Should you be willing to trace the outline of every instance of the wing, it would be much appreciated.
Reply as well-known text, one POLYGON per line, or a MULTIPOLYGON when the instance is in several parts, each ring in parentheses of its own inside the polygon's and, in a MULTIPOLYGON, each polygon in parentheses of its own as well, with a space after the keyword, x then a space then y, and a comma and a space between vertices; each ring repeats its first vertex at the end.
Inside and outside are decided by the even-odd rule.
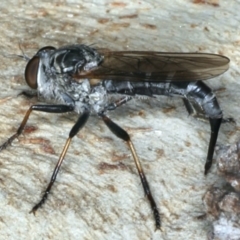
POLYGON ((107 79, 111 80, 132 81, 155 81, 159 82, 174 81, 196 81, 209 79, 217 76, 223 73, 228 69, 230 60, 224 56, 212 54, 198 53, 171 53, 155 52, 133 51, 116 51, 98 50, 105 58, 98 68, 95 69, 88 72, 81 72, 75 77, 78 78, 101 79, 102 80, 107 79))

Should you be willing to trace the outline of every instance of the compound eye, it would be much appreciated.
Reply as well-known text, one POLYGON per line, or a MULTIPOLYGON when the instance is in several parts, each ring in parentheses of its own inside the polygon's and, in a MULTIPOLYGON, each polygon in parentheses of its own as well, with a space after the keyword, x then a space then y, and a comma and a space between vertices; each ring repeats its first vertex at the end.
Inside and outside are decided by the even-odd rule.
POLYGON ((28 63, 25 69, 25 79, 27 83, 29 86, 30 87, 34 89, 37 89, 37 78, 39 67, 39 62, 40 60, 39 53, 52 50, 53 50, 57 49, 51 46, 46 46, 42 48, 37 52, 37 53, 28 63))
POLYGON ((40 59, 38 56, 34 56, 28 63, 25 69, 25 79, 28 85, 33 89, 37 89, 37 76, 39 67, 39 63, 40 59))

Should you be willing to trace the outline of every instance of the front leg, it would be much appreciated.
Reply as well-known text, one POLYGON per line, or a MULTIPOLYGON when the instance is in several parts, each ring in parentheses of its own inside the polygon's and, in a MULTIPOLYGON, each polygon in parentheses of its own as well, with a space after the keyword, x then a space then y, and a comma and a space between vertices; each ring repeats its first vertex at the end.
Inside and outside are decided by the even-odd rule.
POLYGON ((0 151, 1 151, 11 144, 13 140, 17 138, 22 132, 27 122, 32 111, 38 111, 52 113, 63 113, 72 111, 75 109, 71 106, 63 105, 32 105, 28 110, 25 115, 18 129, 15 134, 14 134, 5 142, 0 146, 0 151))

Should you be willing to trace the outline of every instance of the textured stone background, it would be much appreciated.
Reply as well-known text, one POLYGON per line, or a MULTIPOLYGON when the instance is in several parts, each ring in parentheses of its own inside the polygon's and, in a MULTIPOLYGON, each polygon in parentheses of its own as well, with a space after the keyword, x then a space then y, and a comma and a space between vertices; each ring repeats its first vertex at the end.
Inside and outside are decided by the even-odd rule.
MULTIPOLYGON (((188 117, 181 100, 162 97, 160 101, 132 102, 109 114, 116 122, 129 132, 138 152, 162 216, 163 232, 155 232, 152 214, 144 195, 134 163, 125 144, 110 133, 103 123, 96 118, 92 117, 85 128, 75 138, 69 150, 51 195, 43 208, 38 211, 36 217, 28 212, 39 199, 49 180, 70 129, 77 117, 73 114, 57 115, 41 113, 32 114, 25 133, 0 155, 0 239, 174 239, 205 239, 210 228, 210 223, 204 219, 196 219, 204 212, 202 197, 208 187, 214 184, 221 184, 221 180, 215 175, 215 166, 207 177, 203 177, 203 169, 210 133, 209 124, 188 117)), ((225 115, 234 117, 238 125, 225 124, 221 129, 218 142, 224 144, 234 142, 239 136, 239 94, 240 80, 238 67, 240 56, 239 48, 240 38, 240 1, 233 0, 205 1, 182 0, 170 1, 159 0, 137 1, 118 0, 62 1, 21 1, 11 0, 0 2, 0 112, 0 138, 2 142, 14 133, 30 105, 36 102, 17 95, 26 88, 23 75, 26 63, 22 59, 8 57, 12 54, 22 54, 19 44, 26 55, 31 57, 39 48, 48 45, 59 46, 75 43, 83 43, 118 50, 137 50, 209 52, 227 55, 231 60, 230 70, 221 77, 207 82, 215 91, 225 115)))

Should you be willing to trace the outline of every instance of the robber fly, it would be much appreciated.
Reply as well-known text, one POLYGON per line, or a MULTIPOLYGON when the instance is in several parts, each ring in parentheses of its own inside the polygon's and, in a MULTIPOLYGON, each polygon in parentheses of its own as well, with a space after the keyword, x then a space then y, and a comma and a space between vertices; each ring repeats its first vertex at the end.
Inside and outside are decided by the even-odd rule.
POLYGON ((73 125, 52 175, 51 179, 40 201, 32 208, 31 212, 35 213, 43 204, 47 198, 55 180, 72 139, 86 123, 91 113, 102 119, 109 129, 118 137, 126 142, 130 150, 138 171, 144 191, 148 199, 152 209, 157 230, 161 225, 160 214, 154 199, 151 193, 149 185, 129 134, 109 118, 106 113, 115 109, 139 96, 156 97, 160 95, 177 96, 182 98, 188 112, 193 115, 210 119, 211 134, 205 166, 205 175, 211 167, 216 142, 223 115, 216 98, 211 89, 201 81, 215 77, 223 73, 228 69, 229 59, 220 55, 196 53, 171 53, 135 51, 111 51, 104 49, 96 49, 82 44, 65 46, 58 49, 48 46, 41 49, 28 61, 25 71, 25 79, 30 88, 36 89, 39 97, 54 104, 41 104, 32 105, 26 113, 16 133, 0 146, 0 151, 6 148, 16 138, 22 133, 32 111, 38 111, 54 113, 76 112, 79 116, 77 122, 73 125), (111 100, 113 95, 117 96, 115 100, 111 100))

